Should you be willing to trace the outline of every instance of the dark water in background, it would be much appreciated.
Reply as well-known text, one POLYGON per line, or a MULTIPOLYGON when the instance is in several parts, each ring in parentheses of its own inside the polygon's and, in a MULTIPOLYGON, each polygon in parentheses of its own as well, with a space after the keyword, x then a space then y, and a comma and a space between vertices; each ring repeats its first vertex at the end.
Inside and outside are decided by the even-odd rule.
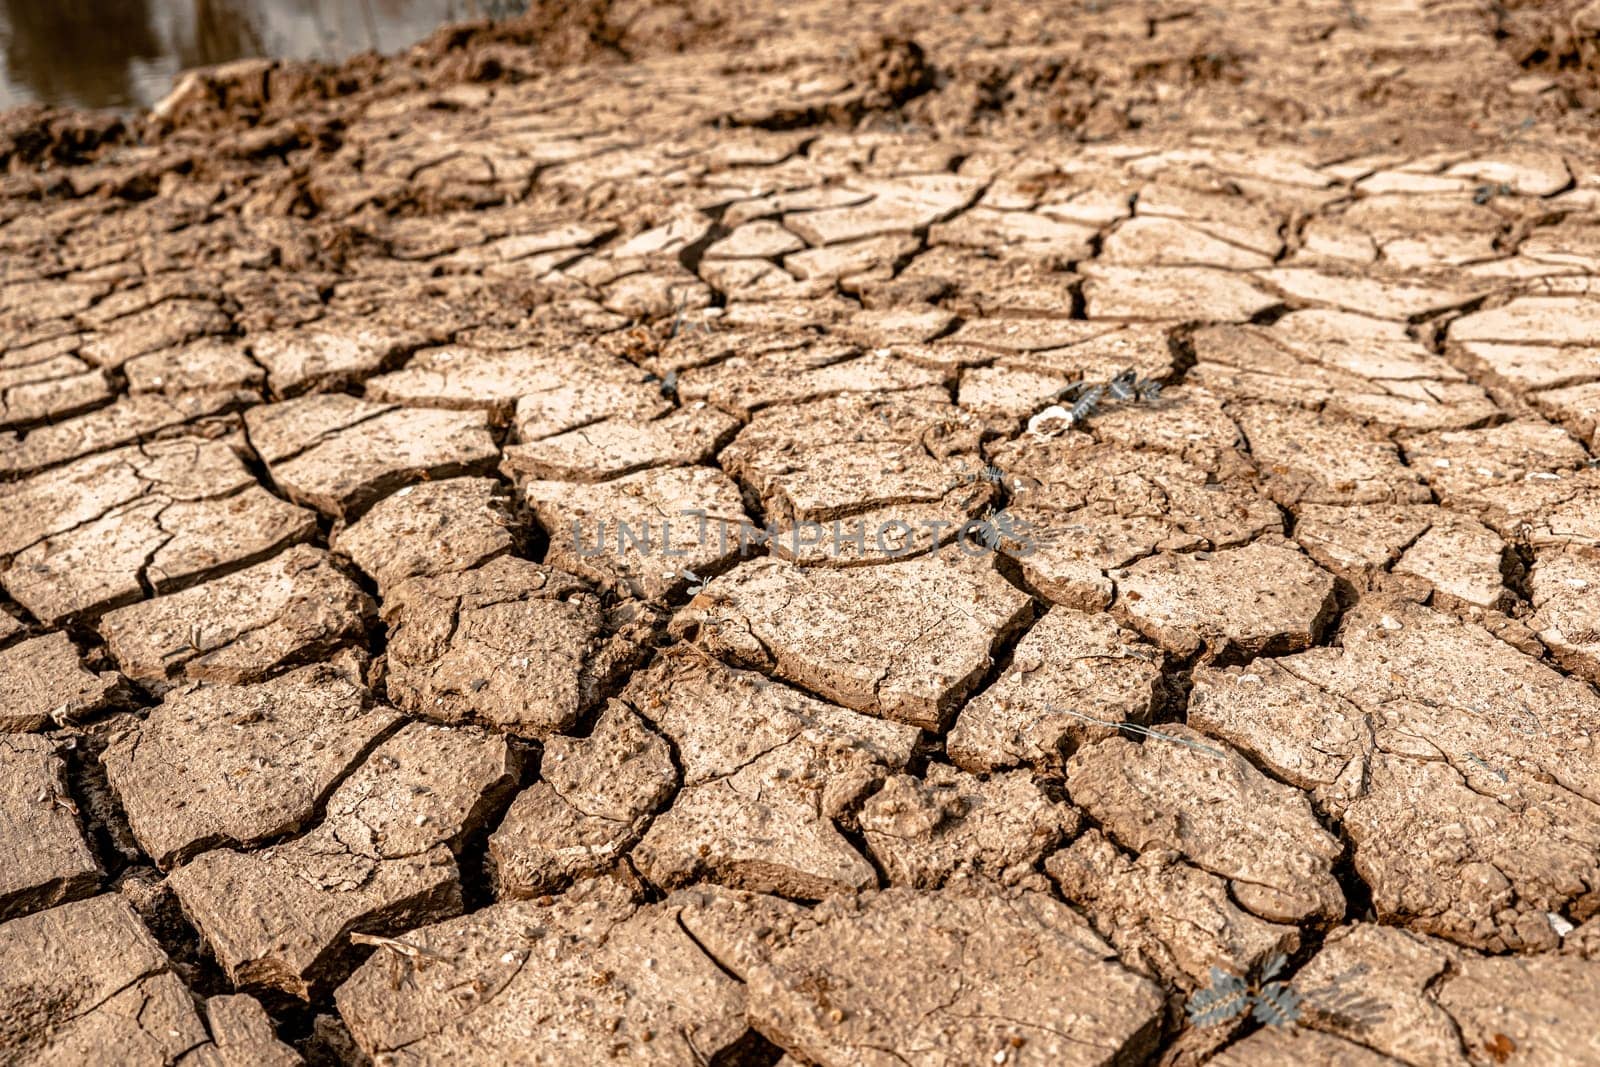
POLYGON ((482 16, 501 17, 523 9, 526 0, 0 0, 0 109, 34 101, 80 107, 130 109, 149 106, 166 94, 176 73, 186 68, 257 56, 336 59, 367 50, 394 51, 404 48, 446 22, 482 16))

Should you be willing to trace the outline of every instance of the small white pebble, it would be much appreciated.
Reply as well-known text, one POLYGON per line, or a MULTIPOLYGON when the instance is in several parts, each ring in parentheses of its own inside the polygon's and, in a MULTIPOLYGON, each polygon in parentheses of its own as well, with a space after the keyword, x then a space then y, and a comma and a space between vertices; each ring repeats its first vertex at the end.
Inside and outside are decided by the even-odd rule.
POLYGON ((1052 405, 1030 417, 1027 427, 1027 432, 1036 437, 1054 437, 1065 431, 1072 423, 1070 412, 1060 405, 1052 405))
POLYGON ((1553 912, 1547 914, 1547 919, 1558 936, 1564 939, 1575 929, 1574 925, 1558 914, 1553 912))

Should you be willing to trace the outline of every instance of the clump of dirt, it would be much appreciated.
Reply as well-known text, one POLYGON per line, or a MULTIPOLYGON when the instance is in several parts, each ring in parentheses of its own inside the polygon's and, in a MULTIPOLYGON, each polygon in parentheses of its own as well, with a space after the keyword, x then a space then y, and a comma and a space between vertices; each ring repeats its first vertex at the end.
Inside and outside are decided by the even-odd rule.
POLYGON ((536 51, 539 59, 551 67, 624 58, 625 54, 619 46, 619 32, 610 20, 612 4, 607 0, 538 0, 522 15, 501 21, 483 20, 445 26, 420 42, 410 53, 413 60, 425 65, 450 65, 451 59, 505 46, 536 51))
MULTIPOLYGON (((677 53, 719 41, 732 21, 713 4, 667 0, 534 0, 523 14, 505 20, 481 20, 444 27, 415 46, 405 58, 415 66, 430 69, 437 76, 459 69, 458 60, 490 58, 501 74, 525 73, 581 64, 635 60, 648 55, 677 53)), ((485 70, 468 80, 485 80, 485 70)))
POLYGON ((35 104, 0 113, 0 167, 9 170, 21 167, 69 166, 88 162, 107 147, 125 142, 129 131, 121 117, 109 112, 87 112, 50 108, 35 104))
POLYGON ((927 62, 923 49, 914 41, 901 36, 883 35, 862 45, 857 52, 858 78, 872 89, 866 105, 877 108, 898 106, 930 88, 933 83, 933 71, 927 62))
POLYGON ((1525 68, 1553 74, 1573 96, 1579 106, 1590 109, 1600 107, 1600 0, 1508 0, 1493 6, 1495 33, 1513 59, 1525 68))
POLYGON ((383 82, 386 93, 403 89, 391 78, 390 61, 366 53, 339 65, 297 61, 250 59, 189 72, 180 78, 172 92, 151 111, 145 133, 156 136, 176 130, 196 131, 252 128, 267 125, 326 103, 351 97, 383 82))
POLYGON ((524 14, 504 20, 483 19, 444 26, 406 52, 390 57, 365 52, 340 63, 251 59, 186 73, 152 112, 145 135, 156 139, 176 131, 219 131, 264 126, 336 104, 339 110, 427 87, 439 88, 466 83, 527 81, 549 70, 575 65, 630 61, 649 54, 675 53, 721 41, 731 21, 712 6, 681 0, 535 0, 524 14))
POLYGON ((1018 55, 960 57, 949 71, 941 71, 941 88, 906 107, 907 118, 938 129, 977 133, 1000 129, 1058 136, 1067 135, 1088 141, 1115 135, 1139 125, 1129 112, 1137 98, 1125 91, 1113 91, 1103 73, 1091 64, 1051 49, 1029 49, 1018 55))

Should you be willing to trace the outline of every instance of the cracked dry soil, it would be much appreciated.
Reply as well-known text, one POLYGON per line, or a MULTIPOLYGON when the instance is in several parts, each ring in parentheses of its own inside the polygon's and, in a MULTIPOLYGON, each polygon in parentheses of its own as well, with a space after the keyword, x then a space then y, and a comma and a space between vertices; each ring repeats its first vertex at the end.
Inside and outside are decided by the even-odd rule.
POLYGON ((1445 0, 994 3, 579 1, 443 31, 406 54, 327 68, 255 60, 188 76, 154 113, 131 118, 25 109, 0 117, 0 1055, 4 1063, 922 1065, 1600 1065, 1600 149, 1594 140, 1600 6, 1445 0), (1290 1017, 1196 1021, 1184 1008, 1223 976, 1292 992, 1290 1017), (1017 524, 974 553, 955 531, 1001 512, 1017 524), (656 535, 649 552, 618 548, 618 523, 656 535))

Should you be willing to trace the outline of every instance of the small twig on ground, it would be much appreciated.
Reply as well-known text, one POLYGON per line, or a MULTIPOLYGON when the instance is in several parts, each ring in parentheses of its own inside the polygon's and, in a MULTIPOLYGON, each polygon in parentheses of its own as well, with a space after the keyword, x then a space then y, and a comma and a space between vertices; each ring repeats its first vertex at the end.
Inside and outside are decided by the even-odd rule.
POLYGON ((693 1037, 694 1026, 680 1026, 679 1029, 698 1067, 709 1067, 710 1062, 697 1046, 693 1037))
POLYGON ((422 971, 433 962, 453 962, 450 958, 397 938, 354 932, 349 935, 351 944, 371 946, 391 951, 389 976, 391 989, 397 990, 407 983, 414 984, 415 974, 422 971))
POLYGON ((1069 709, 1064 709, 1046 704, 1047 709, 1053 713, 1064 714, 1118 730, 1124 730, 1140 735, 1184 745, 1223 759, 1227 758, 1225 752, 1191 740, 1155 730, 1137 723, 1105 720, 1069 709))
POLYGON ((1508 777, 1505 771, 1489 764, 1472 752, 1467 752, 1465 755, 1469 761, 1486 772, 1493 775, 1503 782, 1507 781, 1508 777))
POLYGON ((408 959, 415 961, 424 960, 442 962, 452 962, 451 958, 400 939, 357 932, 353 932, 348 936, 352 944, 362 945, 388 949, 408 959))

